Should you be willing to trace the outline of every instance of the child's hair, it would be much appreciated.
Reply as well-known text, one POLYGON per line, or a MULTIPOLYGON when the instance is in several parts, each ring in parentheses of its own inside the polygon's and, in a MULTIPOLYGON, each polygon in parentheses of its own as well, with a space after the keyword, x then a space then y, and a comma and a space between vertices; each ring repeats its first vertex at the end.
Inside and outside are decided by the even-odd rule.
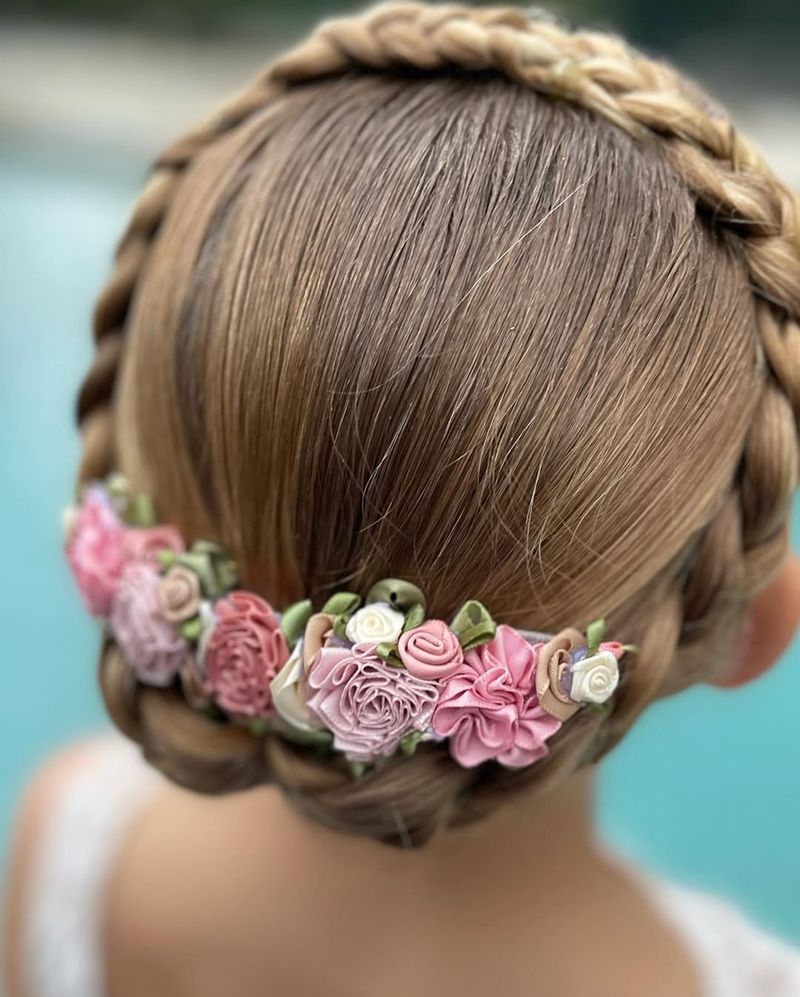
POLYGON ((82 481, 120 468, 186 536, 216 538, 238 560, 243 583, 279 608, 307 594, 318 604, 337 586, 363 591, 382 576, 408 577, 427 592, 430 615, 448 616, 467 595, 483 601, 498 621, 553 631, 605 616, 610 636, 635 644, 612 715, 586 709, 552 740, 550 757, 527 769, 460 768, 434 743, 359 777, 269 734, 259 737, 191 710, 177 691, 137 686, 112 643, 103 648, 99 677, 110 713, 156 766, 183 785, 212 794, 262 783, 278 783, 301 809, 331 826, 389 841, 424 841, 435 829, 476 818, 529 786, 551 786, 616 743, 647 703, 724 667, 748 598, 773 572, 785 552, 791 496, 796 480, 800 394, 800 223, 797 203, 722 114, 669 67, 642 57, 611 36, 572 32, 514 10, 399 3, 324 24, 211 119, 165 152, 136 208, 95 313, 97 352, 78 403, 84 441, 82 481))

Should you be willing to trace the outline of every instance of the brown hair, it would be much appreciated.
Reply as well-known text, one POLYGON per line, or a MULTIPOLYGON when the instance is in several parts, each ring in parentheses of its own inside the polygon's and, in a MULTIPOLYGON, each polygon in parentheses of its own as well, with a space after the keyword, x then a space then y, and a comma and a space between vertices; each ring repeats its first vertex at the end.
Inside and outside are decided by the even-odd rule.
POLYGON ((425 589, 432 615, 450 614, 465 597, 481 598, 499 620, 550 631, 606 615, 613 635, 636 644, 611 716, 584 710, 553 739, 550 757, 527 770, 461 769, 433 744, 353 781, 346 769, 268 734, 260 738, 191 710, 178 691, 139 687, 111 643, 103 649, 99 677, 110 712, 154 764, 184 785, 210 793, 275 782, 306 812, 331 826, 389 841, 423 841, 438 828, 477 817, 530 785, 546 786, 608 750, 652 698, 683 687, 720 665, 745 602, 783 557, 797 462, 796 418, 800 404, 800 235, 797 204, 725 119, 668 67, 642 58, 613 37, 565 31, 514 10, 401 3, 324 25, 208 122, 165 152, 135 210, 94 317, 98 352, 79 399, 85 445, 82 481, 120 467, 188 537, 217 538, 239 562, 243 582, 278 607, 307 594, 318 602, 336 586, 362 589, 384 575, 407 577, 425 589))

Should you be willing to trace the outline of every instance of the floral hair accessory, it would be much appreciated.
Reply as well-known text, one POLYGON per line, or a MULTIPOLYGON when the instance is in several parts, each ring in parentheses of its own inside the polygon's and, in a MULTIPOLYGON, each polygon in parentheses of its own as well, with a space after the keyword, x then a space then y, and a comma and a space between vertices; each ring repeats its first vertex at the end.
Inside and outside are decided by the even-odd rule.
POLYGON ((86 609, 101 620, 140 684, 180 688, 188 705, 222 723, 245 724, 257 737, 269 733, 313 750, 343 755, 355 773, 396 754, 412 754, 421 743, 445 744, 456 763, 468 768, 491 762, 512 768, 527 767, 548 754, 548 740, 581 709, 608 704, 620 681, 619 663, 628 647, 603 640, 603 622, 591 623, 585 634, 570 628, 550 637, 496 624, 482 603, 468 599, 450 620, 427 617, 424 593, 410 581, 389 578, 379 581, 366 594, 338 591, 319 607, 304 599, 277 613, 261 596, 241 588, 234 563, 218 545, 200 540, 188 549, 174 526, 156 524, 151 502, 116 475, 85 488, 79 505, 65 514, 67 558, 86 609))

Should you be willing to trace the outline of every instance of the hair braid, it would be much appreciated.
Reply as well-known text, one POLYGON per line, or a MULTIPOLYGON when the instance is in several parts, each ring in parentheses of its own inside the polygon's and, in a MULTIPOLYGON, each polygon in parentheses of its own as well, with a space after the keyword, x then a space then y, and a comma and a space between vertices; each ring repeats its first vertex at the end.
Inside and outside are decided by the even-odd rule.
POLYGON ((220 792, 269 781, 281 785, 303 810, 323 822, 389 841, 420 843, 441 826, 479 817, 512 791, 535 782, 544 787, 615 744, 650 700, 707 673, 709 638, 726 632, 745 598, 765 580, 785 551, 790 497, 796 484, 800 411, 800 210, 797 199, 777 180, 752 146, 669 66, 641 56, 617 38, 590 32, 571 33, 545 20, 531 20, 519 9, 407 3, 386 3, 357 16, 323 22, 302 44, 267 68, 253 84, 161 156, 120 243, 113 276, 98 301, 94 321, 97 356, 81 390, 78 411, 85 439, 82 481, 114 468, 113 393, 124 345, 125 321, 152 244, 186 169, 215 139, 238 126, 285 88, 353 71, 384 72, 494 71, 519 84, 601 115, 639 141, 655 144, 695 200, 699 216, 739 253, 753 290, 757 344, 765 368, 760 397, 735 480, 685 557, 665 570, 642 599, 658 609, 644 632, 636 633, 636 613, 620 612, 640 650, 626 673, 613 716, 585 710, 554 740, 551 756, 529 771, 466 771, 455 767, 436 747, 423 745, 411 759, 393 759, 355 785, 344 767, 318 761, 271 734, 256 738, 233 725, 221 726, 189 708, 177 693, 136 686, 112 645, 101 659, 101 683, 110 713, 123 730, 142 744, 149 759, 175 779, 199 791, 220 792), (404 811, 369 804, 371 779, 404 801, 404 811))
POLYGON ((126 319, 153 241, 168 211, 181 176, 194 157, 220 136, 241 124, 246 118, 268 102, 273 92, 261 81, 256 82, 229 101, 207 122, 176 142, 157 159, 152 176, 138 200, 117 249, 113 273, 96 302, 93 318, 93 327, 96 350, 94 359, 80 390, 77 407, 77 417, 83 433, 84 445, 79 477, 81 482, 104 476, 115 467, 115 445, 113 423, 113 396, 124 348, 126 319))

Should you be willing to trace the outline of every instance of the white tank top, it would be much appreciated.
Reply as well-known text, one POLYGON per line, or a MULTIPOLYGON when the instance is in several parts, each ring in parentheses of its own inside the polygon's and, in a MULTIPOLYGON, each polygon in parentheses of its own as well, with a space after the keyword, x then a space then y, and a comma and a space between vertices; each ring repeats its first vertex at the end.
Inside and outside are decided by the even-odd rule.
MULTIPOLYGON (((163 783, 162 778, 143 761, 136 747, 114 735, 95 743, 83 762, 62 785, 43 829, 30 872, 24 910, 22 938, 26 994, 30 997, 104 997, 104 971, 102 953, 102 922, 105 888, 127 828, 163 783)), ((666 882, 624 865, 658 912, 684 944, 694 962, 707 997, 800 997, 800 953, 757 929, 735 909, 717 899, 666 882)))

